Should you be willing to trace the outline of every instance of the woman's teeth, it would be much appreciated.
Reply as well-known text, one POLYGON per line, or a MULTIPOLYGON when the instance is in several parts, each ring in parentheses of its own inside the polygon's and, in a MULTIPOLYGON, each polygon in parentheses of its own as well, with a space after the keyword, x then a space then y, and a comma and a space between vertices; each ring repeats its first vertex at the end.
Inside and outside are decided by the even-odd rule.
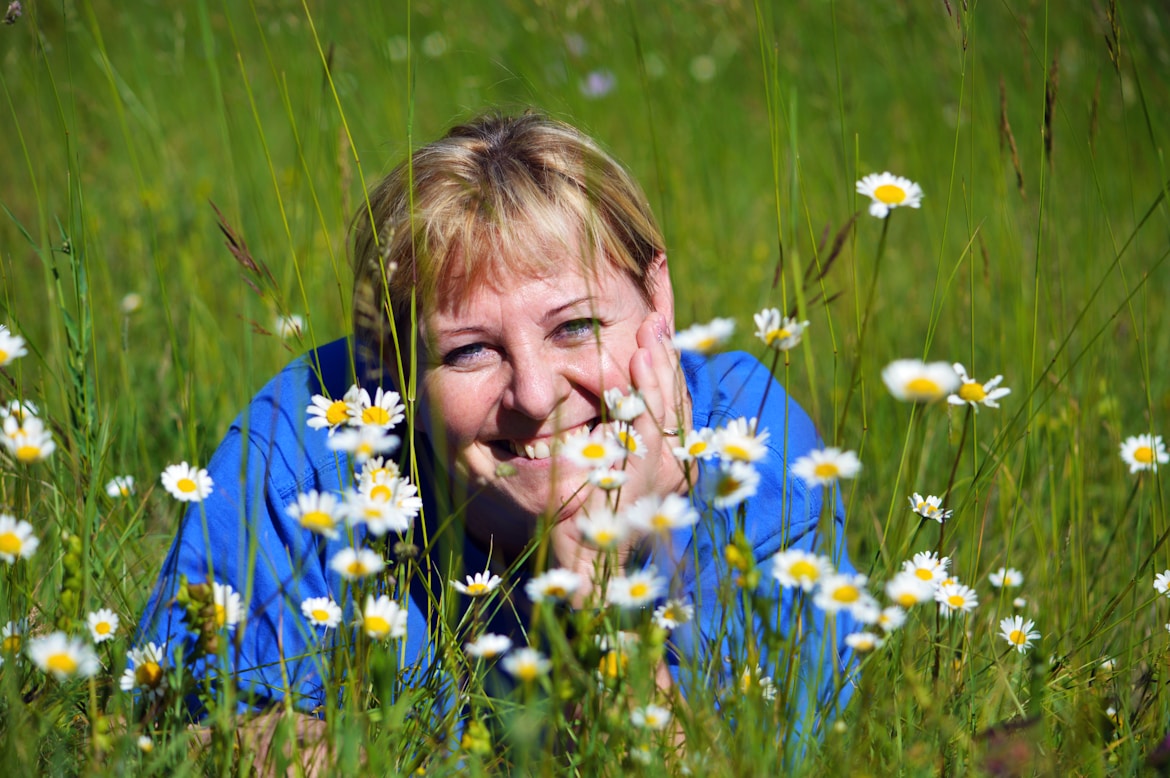
POLYGON ((588 434, 594 424, 590 422, 579 426, 573 429, 563 432, 552 438, 544 439, 531 443, 522 444, 516 441, 506 441, 507 446, 513 454, 532 460, 541 460, 549 458, 554 452, 556 446, 573 436, 581 434, 588 434))

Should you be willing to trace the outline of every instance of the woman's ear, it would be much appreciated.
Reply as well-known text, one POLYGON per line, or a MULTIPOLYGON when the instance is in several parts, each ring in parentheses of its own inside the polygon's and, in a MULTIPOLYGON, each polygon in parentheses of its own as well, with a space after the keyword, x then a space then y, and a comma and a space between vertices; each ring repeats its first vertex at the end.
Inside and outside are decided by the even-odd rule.
POLYGON ((675 326, 673 289, 670 277, 666 253, 660 251, 655 257, 647 272, 651 297, 650 301, 654 310, 660 313, 665 317, 672 333, 675 326))

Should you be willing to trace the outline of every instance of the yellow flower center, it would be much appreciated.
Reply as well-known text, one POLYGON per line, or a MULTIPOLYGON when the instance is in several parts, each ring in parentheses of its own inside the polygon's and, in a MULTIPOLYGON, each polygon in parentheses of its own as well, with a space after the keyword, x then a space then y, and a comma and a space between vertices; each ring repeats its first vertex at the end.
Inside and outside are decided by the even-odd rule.
POLYGON ((0 364, 7 364, 9 357, 8 353, 4 350, 0 348, 0 364))
POLYGON ((845 603, 853 603, 860 599, 860 590, 855 586, 851 584, 845 584, 835 589, 832 594, 832 599, 838 602, 845 603))
POLYGON ((1008 636, 1008 641, 1016 645, 1024 645, 1027 641, 1027 634, 1020 630, 1012 630, 1008 636))
POLYGON ((915 570, 915 575, 922 580, 933 580, 934 576, 933 571, 927 568, 921 567, 915 570))
POLYGON ((770 330, 766 333, 765 340, 766 345, 771 346, 774 342, 785 339, 791 336, 791 334, 788 329, 784 328, 770 330))
POLYGON ((347 419, 348 411, 346 403, 340 400, 331 403, 326 410, 325 417, 326 421, 333 427, 342 423, 347 419))
POLYGON ((362 411, 362 423, 369 425, 381 426, 389 424, 391 418, 388 412, 383 408, 379 406, 373 406, 362 411))
POLYGON ((489 590, 486 584, 479 582, 474 582, 466 586, 468 596, 478 596, 486 594, 489 590))
POLYGON ((599 669, 603 676, 610 678, 615 678, 628 667, 628 658, 619 652, 611 651, 605 654, 602 658, 599 665, 599 669))
POLYGON ((348 565, 346 569, 347 573, 355 577, 360 577, 367 574, 367 570, 364 564, 360 560, 355 560, 348 565))
POLYGON ((567 592, 564 587, 557 585, 550 585, 545 590, 545 595, 549 597, 560 598, 567 596, 567 592))
POLYGON ((587 459, 596 460, 604 459, 606 451, 604 446, 597 442, 590 442, 583 447, 581 452, 583 457, 587 459))
POLYGON ((984 389, 982 385, 976 382, 967 382, 960 387, 958 394, 961 399, 968 402, 981 402, 987 397, 987 393, 984 389))
POLYGON ((161 682, 163 675, 162 669, 158 663, 151 661, 144 661, 137 665, 134 672, 135 685, 141 688, 156 688, 161 682))
POLYGON ((303 513, 301 517, 301 525, 305 528, 314 531, 321 531, 333 529, 336 523, 333 517, 329 513, 319 510, 314 510, 303 513))
POLYGON ((874 189, 874 197, 883 203, 890 205, 896 205, 902 203, 906 198, 906 192, 899 186, 892 184, 884 184, 874 189))
POLYGON ((687 451, 690 456, 695 457, 703 453, 708 447, 708 443, 702 440, 698 440, 688 446, 687 451))
POLYGON ((661 513, 656 513, 651 519, 651 525, 656 529, 661 530, 669 528, 671 524, 671 521, 669 517, 661 513))
POLYGON ((120 485, 119 490, 121 496, 126 497, 130 495, 129 487, 125 485, 120 485))
POLYGON ((15 654, 20 651, 22 643, 22 637, 18 634, 14 634, 4 638, 0 645, 0 650, 8 654, 15 654))
POLYGON ((917 604, 918 600, 916 596, 909 592, 904 592, 897 597, 896 600, 900 605, 908 607, 917 604))
POLYGON ((529 663, 525 663, 515 668, 515 676, 524 682, 530 682, 536 679, 538 675, 537 667, 533 664, 529 663))
POLYGON ((1150 464, 1154 462, 1155 456, 1153 448, 1148 446, 1139 446, 1133 453, 1133 458, 1137 461, 1144 464, 1150 464))
POLYGON ((368 458, 374 453, 374 449, 372 443, 368 441, 363 441, 355 448, 355 455, 362 457, 368 458))
POLYGON ((367 633, 372 636, 377 637, 387 634, 390 630, 390 624, 386 619, 378 615, 371 615, 365 617, 363 621, 363 625, 367 633))
POLYGON ((731 444, 724 446, 724 454, 727 458, 745 461, 749 460, 750 458, 749 454, 745 447, 737 444, 731 444))
POLYGON ((598 546, 608 546, 615 540, 614 535, 611 531, 605 530, 601 530, 595 533, 595 541, 598 546))
POLYGON ((942 389, 938 383, 926 377, 917 377, 908 382, 905 387, 906 391, 911 395, 916 397, 933 399, 939 397, 942 393, 942 389))
POLYGON ((99 635, 107 635, 112 632, 111 625, 108 621, 99 621, 94 627, 94 632, 99 635))
POLYGON ((380 484, 373 487, 370 492, 370 498, 374 500, 385 502, 389 501, 392 497, 392 490, 387 486, 383 484, 380 484))
POLYGON ((19 555, 23 546, 21 539, 15 532, 8 532, 0 533, 0 553, 15 556, 19 555))
POLYGON ((962 608, 965 603, 965 598, 957 594, 953 594, 947 597, 947 601, 950 606, 957 609, 962 608))
POLYGON ((632 452, 637 450, 637 441, 627 430, 620 430, 618 433, 618 438, 620 442, 626 450, 632 452))
POLYGON ((316 608, 311 611, 312 618, 316 621, 324 623, 330 620, 330 612, 323 608, 316 608))
POLYGON ((637 582, 630 586, 629 593, 632 598, 644 598, 649 592, 649 586, 644 582, 637 582))
POLYGON ((734 493, 740 489, 743 483, 740 480, 729 474, 725 474, 720 480, 717 486, 717 494, 721 497, 726 497, 734 493))
POLYGON ((180 492, 187 493, 192 493, 196 491, 198 487, 195 481, 190 478, 185 477, 180 479, 176 482, 176 487, 180 492))
POLYGON ((802 559, 794 563, 790 568, 790 575, 794 578, 814 581, 818 579, 819 575, 817 567, 810 562, 802 559))
POLYGON ((78 663, 72 655, 66 652, 61 652, 50 655, 46 661, 46 665, 49 670, 64 675, 71 675, 77 671, 78 667, 78 663))
POLYGON ((37 461, 41 458, 41 447, 33 445, 26 444, 19 447, 16 451, 16 458, 23 463, 29 463, 37 461))
POLYGON ((924 512, 928 511, 930 507, 929 503, 922 501, 917 504, 917 512, 924 512))
POLYGON ((696 345, 696 350, 700 352, 705 352, 711 349, 715 346, 717 341, 714 337, 708 336, 699 340, 696 345))
POLYGON ((820 462, 814 468, 814 475, 820 479, 829 479, 836 478, 839 474, 839 469, 836 464, 828 462, 820 462))
POLYGON ((221 628, 225 626, 227 618, 227 610, 224 605, 217 603, 215 606, 215 618, 217 627, 221 628))

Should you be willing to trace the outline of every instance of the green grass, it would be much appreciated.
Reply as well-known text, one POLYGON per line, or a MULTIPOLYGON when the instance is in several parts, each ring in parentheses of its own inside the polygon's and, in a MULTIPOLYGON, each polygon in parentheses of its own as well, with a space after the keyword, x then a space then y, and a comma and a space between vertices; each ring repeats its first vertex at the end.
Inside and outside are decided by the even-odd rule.
MULTIPOLYGON (((204 463, 247 398, 296 353, 350 331, 347 227, 365 192, 411 148, 484 108, 536 106, 593 133, 641 180, 667 235, 680 326, 722 315, 738 319, 734 346, 756 351, 750 315, 763 306, 800 307, 812 327, 779 376, 831 443, 860 452, 865 469, 846 489, 850 554, 859 569, 884 582, 913 551, 936 547, 937 525, 919 528, 905 501, 910 492, 951 493, 943 550, 982 601, 961 629, 921 612, 863 665, 862 689, 800 769, 825 774, 970 774, 1008 752, 1024 772, 1136 773, 1170 726, 1165 684, 1170 603, 1152 590, 1153 575, 1170 566, 1165 498, 1158 475, 1131 476, 1116 453, 1126 435, 1166 432, 1170 346, 1165 309, 1170 208, 1165 204, 1168 28, 1156 3, 918 2, 571 3, 137 4, 28 2, 16 25, 1 27, 0 321, 28 340, 30 354, 0 371, 0 400, 31 398, 52 424, 59 450, 45 463, 26 467, 0 458, 0 506, 35 526, 42 545, 30 561, 0 566, 0 623, 28 616, 45 633, 57 623, 80 635, 86 611, 109 605, 124 623, 95 681, 58 684, 9 657, 0 671, 0 759, 46 772, 171 771, 187 752, 176 714, 151 755, 137 755, 133 705, 116 689, 131 634, 181 512, 157 485, 162 467, 181 459, 204 463), (901 356, 963 362, 980 379, 1002 373, 1013 394, 980 414, 894 402, 879 379, 883 366, 901 356), (878 275, 874 276, 882 223, 867 215, 854 181, 885 169, 918 181, 927 194, 922 209, 893 212, 878 275), (986 581, 1001 564, 1022 570, 1024 611, 1044 636, 1028 655, 1009 654, 994 625, 1013 608, 986 581), (210 200, 272 271, 275 283, 258 296, 227 251, 210 200), (861 211, 823 285, 831 305, 803 304, 821 289, 800 284, 855 212, 861 211), (270 334, 278 311, 305 314, 309 331, 299 344, 270 334), (116 473, 133 473, 140 489, 130 501, 107 500, 103 484, 116 473), (594 70, 613 73, 614 91, 591 99, 578 86, 594 70), (1018 151, 1019 182, 1002 126, 1006 116, 1018 151), (142 295, 142 308, 126 315, 119 306, 126 293, 142 295), (1009 736, 990 728, 1015 718, 1031 722, 1009 736), (81 551, 68 558, 64 530, 81 539, 81 551), (1056 96, 1046 124, 1046 83, 1056 96)), ((690 755, 706 754, 709 770, 759 773, 776 757, 771 710, 747 704, 733 732, 699 699, 686 722, 690 755)), ((356 770, 360 743, 372 773, 416 768, 427 733, 392 725, 411 699, 368 712, 355 694, 335 735, 343 763, 356 770)), ((576 751, 582 772, 616 772, 628 728, 620 711, 597 709, 576 751)), ((507 701, 514 743, 551 707, 507 701)), ((506 754, 521 769, 552 771, 556 756, 518 746, 506 754)), ((204 749, 196 770, 231 773, 230 748, 204 749)), ((434 771, 479 764, 478 755, 435 753, 434 771)))

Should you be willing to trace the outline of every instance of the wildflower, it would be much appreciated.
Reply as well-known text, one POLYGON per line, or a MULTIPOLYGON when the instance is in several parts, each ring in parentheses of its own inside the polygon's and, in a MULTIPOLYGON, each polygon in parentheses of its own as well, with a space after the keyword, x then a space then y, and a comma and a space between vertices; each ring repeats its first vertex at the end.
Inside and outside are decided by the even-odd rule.
POLYGON ((710 460, 716 452, 712 445, 714 430, 707 428, 703 429, 686 432, 681 441, 682 445, 673 448, 672 453, 680 462, 687 462, 697 460, 710 460))
POLYGON ((347 423, 351 417, 351 407, 356 407, 358 400, 359 388, 355 385, 350 388, 340 400, 333 400, 322 395, 314 395, 311 399, 311 403, 307 408, 307 423, 310 428, 317 429, 328 428, 330 436, 342 425, 347 423))
POLYGON ((300 338, 304 330, 304 321, 303 317, 297 314, 290 314, 288 315, 277 315, 275 322, 275 330, 280 338, 285 339, 300 338))
POLYGON ((958 388, 960 381, 952 366, 943 362, 925 363, 917 359, 903 359, 892 362, 883 369, 882 378, 892 395, 899 400, 924 403, 934 402, 941 399, 958 388))
POLYGON ((937 582, 931 577, 924 579, 915 571, 904 571, 899 573, 887 582, 885 589, 886 595, 893 601, 902 607, 907 608, 931 600, 937 587, 937 582))
POLYGON ((542 574, 532 578, 526 583, 525 590, 530 600, 534 602, 566 600, 585 584, 583 578, 576 572, 562 568, 554 568, 542 574))
POLYGON ((129 292, 120 299, 119 307, 123 314, 127 316, 131 315, 141 309, 143 305, 143 299, 141 295, 134 292, 129 292))
POLYGON ((15 418, 17 422, 22 422, 28 418, 37 416, 38 412, 38 408, 33 402, 25 400, 14 399, 6 404, 0 404, 0 421, 11 417, 15 418))
POLYGON ((692 506, 689 500, 681 495, 672 493, 665 496, 649 495, 641 498, 626 510, 626 519, 633 528, 649 532, 668 533, 676 529, 692 526, 699 521, 699 514, 692 506))
POLYGON ((1023 582, 1023 578, 1022 573, 1014 568, 1007 568, 1001 567, 995 572, 989 574, 989 580, 992 586, 996 588, 1007 587, 1012 588, 1019 587, 1023 582))
POLYGON ((654 704, 651 704, 631 710, 630 720, 633 725, 642 728, 659 731, 665 728, 671 719, 671 712, 663 707, 654 704))
POLYGON ((509 651, 513 644, 512 640, 507 636, 491 633, 483 633, 473 641, 465 644, 464 649, 468 655, 475 658, 490 659, 495 658, 509 651))
POLYGON ((127 692, 138 690, 149 699, 160 699, 167 689, 167 682, 163 667, 165 655, 164 649, 151 642, 127 652, 127 664, 119 683, 120 688, 127 692))
POLYGON ((380 537, 389 531, 406 532, 422 509, 422 501, 415 486, 406 478, 388 475, 383 471, 368 479, 363 477, 358 493, 348 493, 345 511, 351 524, 365 523, 373 535, 380 537))
POLYGON ((603 69, 590 71, 584 80, 580 81, 579 88, 581 94, 588 98, 596 99, 609 94, 614 88, 616 84, 616 78, 611 71, 603 69))
POLYGON ((342 613, 340 606, 330 597, 315 597, 305 599, 301 604, 301 610, 306 619, 313 625, 330 629, 337 627, 341 623, 342 613))
POLYGON ((600 508, 583 513, 576 518, 576 525, 585 539, 595 546, 601 549, 607 549, 612 548, 621 543, 629 535, 630 527, 624 518, 605 508, 600 508))
POLYGON ((653 622, 659 627, 665 630, 671 630, 683 624, 690 622, 694 615, 694 607, 685 601, 677 599, 671 599, 656 608, 652 616, 653 622))
POLYGON ((711 444, 717 454, 726 462, 755 462, 767 456, 766 442, 770 434, 766 431, 756 432, 757 419, 738 418, 729 422, 726 426, 715 431, 712 437, 711 444))
POLYGON ((118 615, 109 609, 100 609, 87 615, 87 623, 95 644, 110 640, 115 637, 120 621, 118 615))
POLYGON ((897 630, 904 624, 906 617, 906 611, 898 605, 893 605, 882 609, 878 619, 877 624, 887 634, 897 630))
POLYGON ((935 600, 939 603, 944 616, 948 616, 955 612, 960 612, 964 613, 972 611, 978 604, 977 594, 974 590, 958 582, 942 582, 935 593, 935 600))
POLYGON ((31 660, 44 672, 51 674, 61 682, 74 676, 87 677, 94 675, 101 667, 93 648, 76 638, 68 637, 64 632, 54 632, 47 636, 29 640, 27 653, 31 660))
POLYGON ((153 751, 154 745, 152 738, 147 733, 139 736, 136 742, 139 749, 142 753, 146 754, 153 751))
POLYGON ((327 445, 332 450, 345 452, 351 455, 357 463, 363 463, 375 455, 393 453, 398 447, 401 441, 399 437, 388 433, 381 426, 366 425, 355 429, 348 429, 331 436, 328 440, 327 445))
POLYGON ((774 700, 777 689, 772 676, 763 674, 763 670, 758 663, 754 668, 745 668, 740 677, 740 689, 742 693, 747 694, 754 688, 758 688, 762 698, 766 701, 774 700))
POLYGON ((819 582, 836 572, 830 558, 799 549, 786 549, 773 556, 773 575, 782 587, 799 587, 806 592, 812 591, 819 582))
POLYGON ((372 399, 368 391, 364 388, 358 389, 355 402, 346 405, 350 424, 357 426, 374 427, 383 430, 389 430, 404 419, 405 406, 400 402, 401 398, 398 392, 384 390, 378 386, 372 399))
POLYGON ((863 631, 846 635, 845 639, 845 643, 859 653, 867 653, 881 647, 884 643, 883 638, 869 631, 863 631))
POLYGON ((184 461, 179 464, 172 464, 165 468, 161 476, 161 481, 164 487, 173 497, 182 502, 200 502, 208 497, 212 490, 214 483, 206 469, 193 467, 184 461))
POLYGON ((454 580, 450 581, 451 586, 462 594, 472 597, 483 597, 497 589, 502 581, 501 576, 490 574, 486 569, 485 571, 466 576, 466 583, 454 580))
POLYGON ((622 452, 623 457, 633 456, 644 457, 646 449, 642 436, 629 424, 609 425, 609 434, 612 434, 622 452))
POLYGON ((558 445, 556 453, 578 467, 594 469, 608 468, 622 460, 624 455, 621 446, 613 439, 600 433, 596 434, 581 434, 573 435, 558 445))
POLYGON ((551 662, 540 652, 528 646, 517 650, 508 655, 501 663, 504 670, 522 682, 529 683, 546 674, 551 668, 551 662))
POLYGON ((1027 599, 1020 597, 1014 598, 1012 603, 1014 608, 1021 609, 1027 606, 1027 599))
POLYGON ((339 535, 338 528, 341 521, 338 499, 331 493, 318 493, 315 489, 308 492, 299 494, 296 503, 286 506, 285 510, 288 515, 299 522, 301 527, 329 539, 336 539, 339 535))
POLYGON ((791 466, 791 472, 810 486, 829 485, 842 478, 853 478, 861 468, 860 460, 854 452, 831 447, 821 450, 814 450, 796 460, 791 466))
POLYGON ((813 603, 827 613, 835 613, 845 608, 852 613, 856 608, 865 607, 872 598, 864 588, 868 579, 864 574, 848 574, 836 573, 825 577, 817 589, 813 603))
POLYGON ((25 346, 25 341, 22 337, 12 334, 8 327, 4 325, 0 325, 0 367, 5 367, 11 363, 16 359, 27 354, 27 350, 25 346))
POLYGON ((5 657, 18 657, 24 644, 24 635, 27 630, 27 621, 22 619, 7 622, 0 632, 0 665, 5 657))
POLYGON ((607 408, 612 419, 622 422, 631 422, 646 411, 647 406, 640 393, 631 388, 628 394, 624 393, 619 389, 615 387, 605 390, 603 397, 607 408))
POLYGON ((336 552, 330 561, 330 568, 347 580, 358 580, 381 572, 385 566, 384 560, 375 552, 367 548, 356 549, 349 547, 345 547, 336 552))
POLYGON ((924 194, 919 185, 903 177, 896 176, 888 172, 877 174, 869 174, 856 183, 856 192, 874 200, 869 207, 870 214, 878 218, 886 218, 892 208, 905 207, 919 208, 924 194))
POLYGON ((672 341, 678 350, 697 352, 701 354, 710 354, 726 343, 733 333, 735 328, 735 319, 723 318, 716 318, 706 324, 695 324, 690 327, 675 334, 672 341))
POLYGON ((45 427, 42 419, 29 415, 20 422, 15 415, 10 415, 3 420, 3 434, 0 441, 20 463, 29 464, 45 460, 53 453, 56 447, 51 434, 45 427))
POLYGON ((129 497, 135 493, 135 480, 133 476, 129 475, 119 475, 114 477, 106 484, 105 488, 107 495, 116 499, 129 497))
POLYGON ((667 580, 657 574, 656 569, 652 566, 644 570, 635 572, 628 576, 615 576, 609 580, 606 592, 606 601, 611 604, 626 608, 638 607, 653 601, 666 592, 667 580))
POLYGON ((1158 465, 1170 462, 1170 457, 1165 448, 1162 437, 1148 434, 1128 437, 1121 445, 1121 458, 1130 468, 1130 474, 1145 470, 1157 471, 1158 465))
POLYGON ((33 533, 32 525, 23 520, 17 521, 15 517, 8 514, 0 513, 0 559, 10 564, 15 563, 18 558, 30 558, 39 545, 39 540, 33 533))
POLYGON ((1157 592, 1164 595, 1170 594, 1170 570, 1166 570, 1155 577, 1153 585, 1157 592))
POLYGON ((392 460, 387 460, 381 457, 372 457, 363 463, 360 476, 359 489, 366 491, 371 488, 377 478, 381 482, 386 482, 401 475, 399 466, 392 460))
POLYGON ((935 552, 925 551, 914 554, 913 558, 903 563, 903 571, 912 573, 921 580, 937 583, 943 582, 947 577, 947 572, 950 561, 948 557, 939 558, 935 552))
POLYGON ((788 351, 800 343, 803 332, 808 325, 808 321, 799 322, 794 319, 782 315, 777 308, 763 309, 754 315, 754 320, 757 327, 756 336, 762 340, 766 346, 779 351, 788 351))
POLYGON ((213 582, 213 597, 215 605, 216 623, 217 628, 232 630, 238 624, 241 614, 241 598, 231 585, 213 582))
POLYGON ((588 477, 589 483, 604 490, 610 491, 618 489, 625 485, 628 481, 629 476, 625 471, 608 468, 600 468, 591 471, 588 477))
POLYGON ((406 635, 408 612, 386 595, 381 595, 375 599, 372 594, 367 596, 361 615, 358 622, 367 636, 374 640, 382 640, 388 638, 401 638, 406 635))
POLYGON ((934 520, 941 524, 946 519, 952 515, 953 511, 941 509, 941 497, 932 495, 924 497, 918 493, 914 493, 913 496, 908 498, 911 507, 914 512, 925 518, 934 520))
POLYGON ((960 363, 954 363, 953 368, 959 378, 960 382, 957 393, 950 394, 947 399, 950 404, 962 406, 968 405, 978 411, 980 405, 992 408, 999 408, 997 400, 1011 393, 1010 388, 998 387, 1004 376, 998 375, 986 383, 981 384, 968 376, 964 366, 960 363))
POLYGON ((1000 621, 1000 633, 1006 641, 1022 654, 1032 647, 1032 641, 1040 639, 1041 634, 1033 629, 1035 623, 1031 620, 1025 621, 1021 616, 1006 617, 1000 621))
POLYGON ((708 54, 702 54, 695 57, 691 60, 689 70, 693 78, 700 83, 704 83, 712 81, 717 73, 717 63, 714 57, 708 54))
POLYGON ((735 507, 756 493, 760 478, 758 471, 750 463, 734 461, 723 465, 719 472, 715 487, 715 492, 713 500, 714 507, 719 508, 735 507))

